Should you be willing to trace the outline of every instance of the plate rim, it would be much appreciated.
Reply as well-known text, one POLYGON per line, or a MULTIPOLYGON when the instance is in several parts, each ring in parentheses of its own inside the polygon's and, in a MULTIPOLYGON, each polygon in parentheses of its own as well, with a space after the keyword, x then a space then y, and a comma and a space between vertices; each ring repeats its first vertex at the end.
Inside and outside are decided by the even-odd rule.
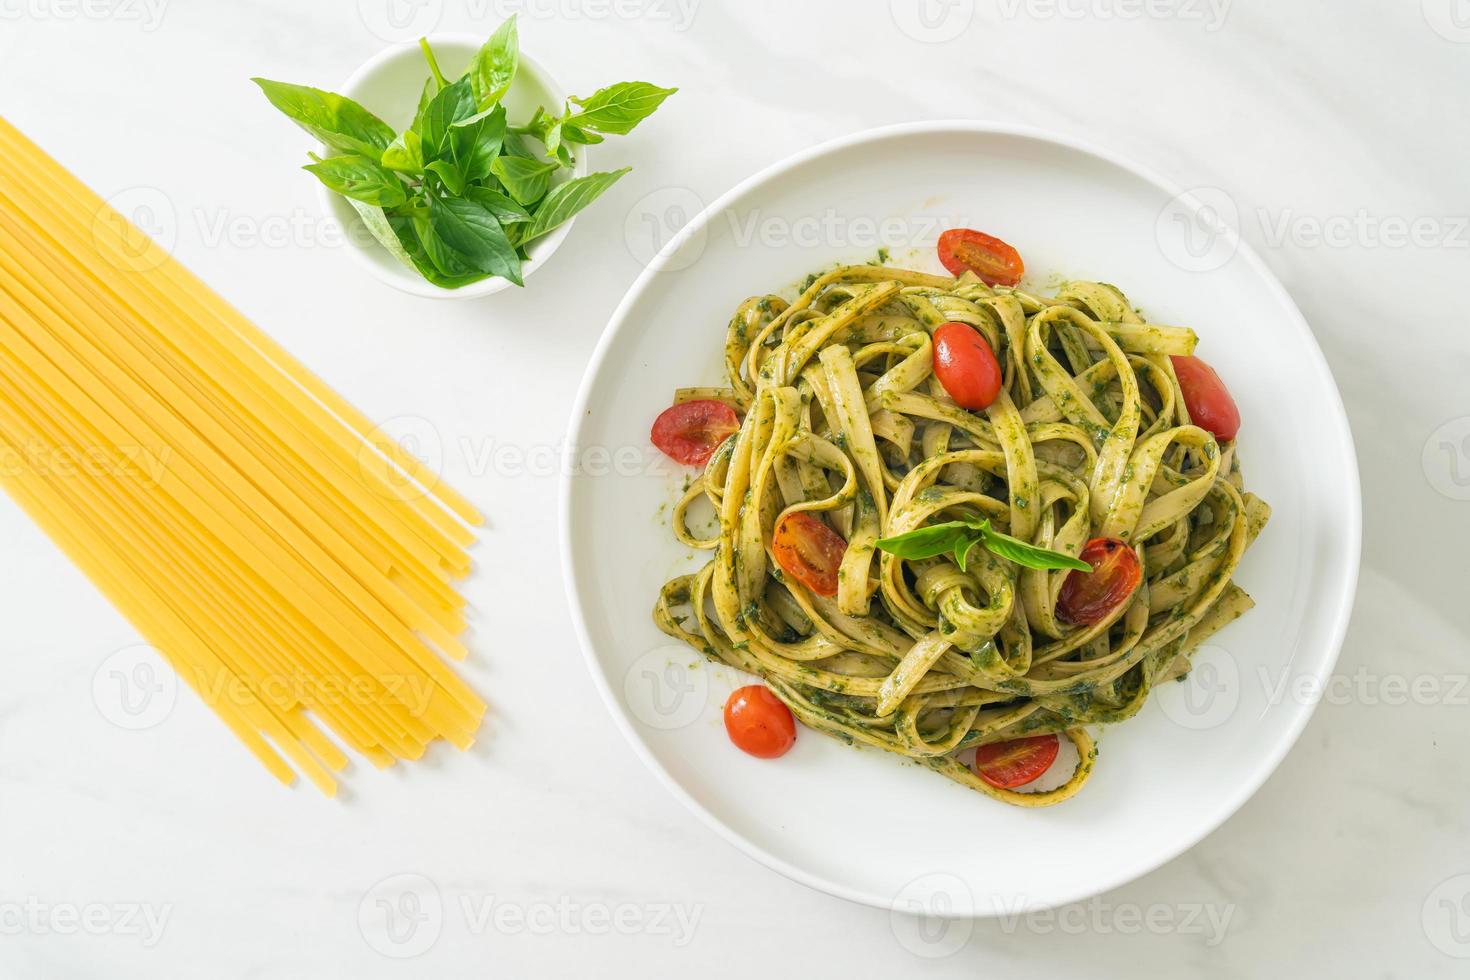
MULTIPOLYGON (((687 240, 746 193, 817 158, 866 144, 903 136, 961 134, 1021 137, 1088 155, 1119 168, 1165 192, 1171 200, 1195 201, 1193 194, 1151 168, 1090 141, 1043 128, 988 120, 945 119, 900 123, 861 130, 808 147, 760 169, 721 194, 673 236, 631 284, 601 332, 578 387, 567 431, 567 446, 580 445, 591 390, 614 343, 629 325, 628 311, 687 240)), ((577 474, 569 467, 559 479, 558 529, 563 580, 574 629, 593 682, 620 732, 660 783, 721 838, 771 870, 818 891, 862 905, 898 912, 896 900, 838 883, 786 861, 735 830, 696 799, 665 769, 637 732, 599 660, 583 612, 571 539, 572 503, 577 474)), ((1228 243, 1246 261, 1309 344, 1312 368, 1326 381, 1338 426, 1335 441, 1347 460, 1346 500, 1347 568, 1332 617, 1325 658, 1315 676, 1324 681, 1336 668, 1350 620, 1360 575, 1362 527, 1361 482, 1355 442, 1341 393, 1314 333, 1284 285, 1233 224, 1221 228, 1228 243)), ((1200 830, 1181 845, 1150 857, 1135 867, 1075 890, 1028 903, 1028 910, 1042 910, 1082 900, 1119 888, 1173 861, 1225 824, 1265 784, 1297 741, 1318 706, 1313 700, 1299 706, 1283 736, 1256 762, 1251 773, 1200 830)), ((942 918, 989 918, 1006 913, 1001 909, 980 909, 969 912, 935 913, 942 918)))

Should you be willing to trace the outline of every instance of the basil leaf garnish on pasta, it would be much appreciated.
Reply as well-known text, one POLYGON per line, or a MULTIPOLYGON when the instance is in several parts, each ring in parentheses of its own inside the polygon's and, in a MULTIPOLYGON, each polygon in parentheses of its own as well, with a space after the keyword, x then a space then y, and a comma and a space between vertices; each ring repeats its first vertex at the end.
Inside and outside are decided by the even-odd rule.
POLYGON ((952 521, 920 528, 895 536, 877 540, 874 546, 898 557, 908 559, 929 558, 952 552, 960 569, 965 571, 968 553, 975 544, 981 544, 994 554, 1027 568, 1038 569, 1073 569, 1090 572, 1092 568, 1088 563, 1059 551, 1038 547, 993 529, 988 519, 952 521))
POLYGON ((1088 563, 1065 553, 1036 546, 996 530, 986 520, 981 531, 985 547, 993 553, 1023 567, 1042 570, 1059 569, 1069 569, 1091 572, 1092 568, 1088 563))

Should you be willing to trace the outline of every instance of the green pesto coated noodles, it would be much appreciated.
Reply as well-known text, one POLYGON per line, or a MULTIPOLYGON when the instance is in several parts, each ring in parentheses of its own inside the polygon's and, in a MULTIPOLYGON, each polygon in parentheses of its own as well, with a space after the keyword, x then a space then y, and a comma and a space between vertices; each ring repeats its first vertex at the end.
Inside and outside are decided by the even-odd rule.
POLYGON ((1069 282, 1053 298, 987 285, 971 274, 955 278, 879 266, 847 266, 816 278, 793 304, 769 295, 741 303, 726 332, 727 388, 683 389, 676 399, 719 398, 744 413, 740 430, 717 451, 674 509, 674 531, 682 542, 713 554, 703 568, 665 583, 654 612, 658 627, 719 662, 759 675, 804 724, 837 737, 907 756, 996 799, 1023 806, 1049 805, 1075 794, 1091 773, 1096 752, 1084 726, 1125 721, 1139 710, 1153 685, 1186 672, 1193 648, 1253 604, 1230 578, 1270 512, 1265 503, 1244 490, 1234 445, 1191 423, 1169 355, 1192 354, 1197 339, 1190 329, 1146 323, 1118 289, 1103 283, 1069 282), (1076 556, 1091 537, 1118 537, 1135 548, 1144 580, 1129 600, 1094 625, 1072 626, 1057 615, 1057 600, 1068 571, 1025 569, 977 547, 962 570, 951 556, 906 560, 877 549, 874 542, 932 524, 977 517, 1030 544, 1076 556), (1076 745, 1082 762, 1065 784, 1041 793, 999 789, 976 776, 961 758, 976 745, 1043 733, 1061 733, 1076 745), (983 334, 1004 370, 1003 391, 983 413, 957 407, 933 374, 932 332, 950 320, 970 324, 983 334), (793 510, 824 518, 847 542, 834 597, 822 597, 782 574, 770 551, 776 521, 793 510), (689 510, 703 499, 717 514, 717 534, 701 538, 689 528, 689 510))

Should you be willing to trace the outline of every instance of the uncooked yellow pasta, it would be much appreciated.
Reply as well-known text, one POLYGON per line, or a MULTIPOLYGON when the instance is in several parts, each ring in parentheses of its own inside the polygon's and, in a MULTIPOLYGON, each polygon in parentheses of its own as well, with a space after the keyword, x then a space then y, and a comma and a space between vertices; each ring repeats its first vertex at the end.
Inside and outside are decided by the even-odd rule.
POLYGON ((0 119, 0 429, 0 445, 15 462, 0 477, 6 489, 214 709, 271 772, 288 783, 301 771, 330 796, 348 759, 312 718, 379 767, 420 756, 435 738, 468 747, 486 706, 442 659, 462 659, 463 601, 453 584, 469 570, 476 510, 375 429, 366 419, 12 126, 0 119), (89 460, 85 468, 53 465, 63 458, 89 460))

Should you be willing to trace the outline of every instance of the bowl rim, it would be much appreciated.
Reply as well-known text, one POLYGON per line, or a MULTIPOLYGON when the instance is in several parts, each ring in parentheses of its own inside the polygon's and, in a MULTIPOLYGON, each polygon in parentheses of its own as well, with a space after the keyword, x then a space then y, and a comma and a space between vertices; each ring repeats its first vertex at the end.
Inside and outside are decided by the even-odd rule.
MULTIPOLYGON (((513 286, 509 280, 492 277, 455 289, 438 286, 424 279, 415 271, 395 265, 387 268, 367 253, 383 248, 375 241, 360 244, 349 235, 344 235, 346 249, 353 261, 379 281, 412 295, 434 299, 471 299, 493 295, 513 286)), ((417 40, 386 45, 352 71, 337 90, 346 97, 356 99, 361 86, 387 63, 406 54, 420 52, 417 40)), ((574 216, 535 244, 533 256, 522 265, 523 282, 548 262, 569 234, 578 216, 574 216)), ((551 94, 553 104, 567 99, 567 92, 542 63, 521 51, 516 78, 526 72, 551 94)), ((360 221, 355 214, 345 213, 338 205, 339 196, 318 182, 316 189, 320 208, 330 221, 360 221)), ((431 46, 468 46, 476 50, 485 43, 485 39, 467 32, 439 32, 425 35, 431 46)), ((579 147, 570 178, 587 175, 590 147, 579 147)), ((349 212, 352 206, 343 205, 349 212)))
MULTIPOLYGON (((1150 183, 1174 199, 1200 206, 1194 196, 1156 171, 1090 141, 1041 128, 995 121, 951 119, 911 122, 866 129, 817 144, 758 170, 718 197, 671 238, 637 278, 613 312, 594 349, 575 398, 568 425, 567 445, 580 445, 593 385, 616 339, 628 328, 628 311, 694 233, 752 189, 823 155, 897 137, 954 133, 1009 136, 1037 140, 1093 156, 1150 183)), ((583 611, 572 539, 576 472, 569 468, 560 479, 559 529, 562 571, 572 622, 593 682, 620 732, 660 783, 726 842, 789 879, 853 903, 902 912, 895 899, 844 885, 790 863, 744 836, 703 805, 666 770, 639 735, 598 659, 583 611)), ((1325 612, 1332 620, 1318 676, 1330 676, 1340 655, 1354 604, 1361 564, 1361 481, 1351 426, 1338 386, 1312 330, 1282 283, 1234 226, 1221 230, 1307 341, 1311 354, 1302 368, 1320 373, 1331 393, 1333 414, 1340 422, 1338 447, 1346 460, 1345 506, 1346 563, 1336 589, 1336 604, 1325 612)), ((1169 863, 1217 830, 1259 790, 1295 744, 1318 705, 1311 701, 1299 707, 1269 752, 1262 755, 1236 789, 1180 846, 1156 853, 1121 872, 1035 903, 1027 911, 1053 908, 1116 889, 1169 863)), ((959 919, 988 918, 1006 914, 1004 910, 984 908, 971 911, 935 910, 931 917, 959 919)))

